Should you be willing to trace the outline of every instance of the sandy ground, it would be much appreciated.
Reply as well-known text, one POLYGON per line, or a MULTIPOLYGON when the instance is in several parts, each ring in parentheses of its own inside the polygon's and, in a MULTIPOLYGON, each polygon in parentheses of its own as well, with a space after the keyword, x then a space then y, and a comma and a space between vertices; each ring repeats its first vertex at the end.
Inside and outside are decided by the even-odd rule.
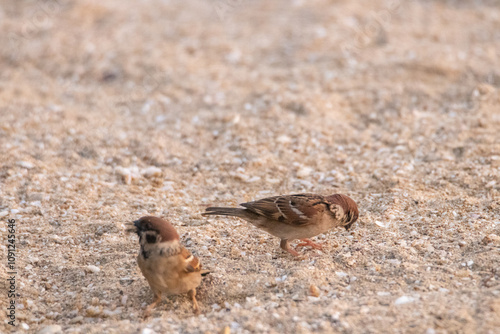
MULTIPOLYGON (((7 219, 17 219, 17 327, 7 325, 7 298, 0 297, 0 332, 83 333, 279 333, 500 333, 500 4, 496 1, 230 1, 25 1, 1 1, 0 14, 0 203, 2 254, 7 254, 7 219), (235 218, 201 218, 200 213, 208 205, 229 205, 273 195, 304 192, 345 193, 358 201, 361 217, 350 233, 339 228, 314 239, 325 244, 323 252, 305 249, 298 260, 280 250, 277 239, 235 218), (152 295, 136 264, 137 237, 126 233, 124 224, 147 214, 170 218, 186 245, 212 272, 198 292, 203 315, 193 316, 187 296, 167 297, 150 319, 140 318, 152 295)), ((6 257, 2 256, 0 293, 6 294, 6 257)))

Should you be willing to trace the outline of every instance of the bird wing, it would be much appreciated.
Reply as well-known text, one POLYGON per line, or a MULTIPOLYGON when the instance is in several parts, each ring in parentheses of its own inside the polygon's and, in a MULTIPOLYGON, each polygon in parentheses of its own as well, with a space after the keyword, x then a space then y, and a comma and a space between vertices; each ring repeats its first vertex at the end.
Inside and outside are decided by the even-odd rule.
POLYGON ((183 248, 181 252, 181 256, 183 259, 185 264, 184 271, 188 273, 201 271, 202 266, 198 258, 194 256, 190 253, 190 251, 185 248, 183 248))
POLYGON ((248 210, 258 215, 287 224, 303 226, 313 223, 312 219, 320 210, 324 210, 325 200, 323 196, 312 194, 296 194, 294 195, 287 195, 270 197, 251 202, 239 204, 248 210))

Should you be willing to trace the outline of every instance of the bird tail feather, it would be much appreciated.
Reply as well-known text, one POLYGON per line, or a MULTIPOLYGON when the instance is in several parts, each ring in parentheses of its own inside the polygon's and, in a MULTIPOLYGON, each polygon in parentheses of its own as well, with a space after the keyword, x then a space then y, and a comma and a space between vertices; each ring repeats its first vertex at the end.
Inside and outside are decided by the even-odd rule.
POLYGON ((245 217, 246 209, 237 208, 219 207, 208 207, 204 213, 201 214, 205 216, 209 215, 213 215, 232 216, 243 218, 245 217))

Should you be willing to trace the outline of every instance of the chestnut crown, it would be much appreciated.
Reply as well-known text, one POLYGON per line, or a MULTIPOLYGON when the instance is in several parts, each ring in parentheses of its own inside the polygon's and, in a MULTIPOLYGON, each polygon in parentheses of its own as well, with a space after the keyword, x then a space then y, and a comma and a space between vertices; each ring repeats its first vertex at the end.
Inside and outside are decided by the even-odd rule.
POLYGON ((161 218, 152 216, 145 216, 133 222, 136 229, 135 233, 136 232, 140 239, 141 244, 143 242, 142 238, 146 238, 146 243, 166 242, 170 241, 179 240, 180 238, 177 232, 173 226, 170 222, 161 218))

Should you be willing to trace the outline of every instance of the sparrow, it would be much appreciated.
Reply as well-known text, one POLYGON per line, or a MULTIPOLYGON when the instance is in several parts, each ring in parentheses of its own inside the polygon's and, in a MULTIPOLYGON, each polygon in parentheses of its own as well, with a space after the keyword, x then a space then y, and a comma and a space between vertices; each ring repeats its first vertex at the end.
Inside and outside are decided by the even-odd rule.
POLYGON ((346 195, 336 194, 328 196, 307 193, 300 194, 276 196, 240 204, 243 208, 215 207, 208 207, 202 216, 214 215, 233 216, 241 218, 261 229, 281 239, 280 247, 295 256, 299 255, 297 251, 290 247, 290 241, 299 239, 303 242, 297 247, 310 246, 316 249, 322 249, 321 245, 312 242, 309 238, 328 231, 332 228, 342 226, 347 230, 357 221, 359 213, 356 202, 346 195))
POLYGON ((194 313, 199 314, 199 307, 196 298, 196 288, 201 284, 202 277, 209 273, 201 270, 202 266, 198 258, 193 256, 186 248, 181 245, 179 236, 172 224, 168 221, 157 217, 149 216, 145 216, 133 222, 133 226, 127 231, 136 233, 139 237, 140 251, 137 257, 138 266, 146 279, 154 295, 154 301, 145 310, 144 316, 148 317, 157 304, 161 301, 162 293, 169 295, 173 295, 187 293, 192 300, 194 313))

